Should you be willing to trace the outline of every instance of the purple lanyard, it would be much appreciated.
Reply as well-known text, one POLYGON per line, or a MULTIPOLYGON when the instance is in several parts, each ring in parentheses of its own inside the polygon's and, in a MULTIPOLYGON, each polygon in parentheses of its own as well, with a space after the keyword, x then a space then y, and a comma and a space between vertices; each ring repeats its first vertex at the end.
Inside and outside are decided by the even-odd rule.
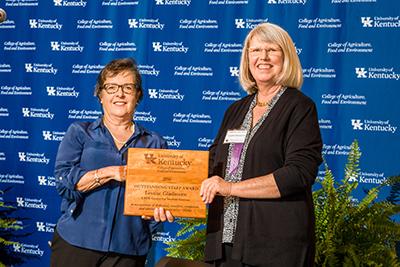
POLYGON ((239 165, 241 153, 244 145, 243 143, 234 143, 233 146, 231 154, 231 156, 229 170, 229 174, 231 175, 235 173, 236 173, 237 170, 239 165))

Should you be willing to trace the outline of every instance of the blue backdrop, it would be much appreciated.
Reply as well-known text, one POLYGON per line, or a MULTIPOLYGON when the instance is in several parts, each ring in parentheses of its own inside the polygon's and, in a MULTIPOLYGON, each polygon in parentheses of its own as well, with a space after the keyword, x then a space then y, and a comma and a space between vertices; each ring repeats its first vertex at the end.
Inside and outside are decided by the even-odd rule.
MULTIPOLYGON (((0 0, 0 7, 8 12, 8 20, 0 25, 0 190, 11 188, 2 198, 6 201, 15 202, 19 209, 15 214, 27 219, 21 221, 25 228, 20 232, 30 234, 20 239, 20 245, 12 248, 16 255, 27 258, 24 266, 48 266, 50 252, 48 244, 58 217, 60 200, 54 186, 53 166, 57 148, 69 124, 77 120, 93 120, 101 114, 100 106, 93 94, 96 77, 102 67, 113 58, 135 57, 144 81, 144 97, 135 115, 135 120, 163 135, 172 149, 187 149, 206 150, 215 136, 225 110, 231 103, 245 95, 238 82, 239 61, 243 40, 250 29, 262 22, 273 22, 285 28, 293 38, 304 69, 305 81, 302 90, 316 102, 324 144, 323 151, 324 157, 338 179, 342 177, 343 167, 353 139, 358 139, 362 152, 361 175, 355 179, 361 184, 358 197, 363 197, 362 189, 376 186, 392 175, 399 174, 399 106, 400 52, 398 45, 400 38, 400 6, 397 0, 142 0, 46 0, 0 0)), ((148 265, 152 266, 163 254, 163 241, 173 240, 178 226, 170 223, 154 236, 154 249, 148 265)), ((319 175, 324 176, 322 167, 319 175)))

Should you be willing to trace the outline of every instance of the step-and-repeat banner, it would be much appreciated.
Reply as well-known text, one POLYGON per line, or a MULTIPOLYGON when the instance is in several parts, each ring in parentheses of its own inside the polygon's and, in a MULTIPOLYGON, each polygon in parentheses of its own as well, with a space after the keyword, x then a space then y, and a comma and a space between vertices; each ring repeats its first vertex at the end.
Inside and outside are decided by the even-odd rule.
MULTIPOLYGON (((400 6, 398 0, 147 0, 46 0, 1 0, 0 7, 8 13, 8 20, 0 24, 0 190, 8 189, 1 197, 3 201, 14 203, 18 208, 14 215, 21 218, 22 226, 20 244, 13 247, 13 252, 27 261, 22 266, 48 266, 50 251, 48 244, 60 212, 60 199, 56 192, 53 171, 56 152, 68 126, 74 121, 92 121, 101 115, 100 105, 93 95, 95 80, 101 68, 113 58, 132 57, 137 60, 144 82, 144 97, 135 114, 135 120, 163 135, 171 149, 207 150, 216 134, 224 112, 229 105, 245 95, 238 82, 239 61, 244 38, 250 29, 263 22, 274 22, 287 30, 293 39, 304 70, 305 81, 302 90, 316 102, 324 144, 323 154, 337 179, 342 179, 344 166, 353 140, 358 139, 362 152, 361 175, 353 180, 360 182, 358 199, 364 195, 363 190, 380 184, 390 176, 399 174, 400 150, 399 133, 400 61, 400 6)), ((174 240, 178 224, 168 224, 154 235, 154 246, 148 265, 152 266, 161 256, 165 255, 163 242, 174 240)), ((321 167, 320 176, 325 175, 321 167)))

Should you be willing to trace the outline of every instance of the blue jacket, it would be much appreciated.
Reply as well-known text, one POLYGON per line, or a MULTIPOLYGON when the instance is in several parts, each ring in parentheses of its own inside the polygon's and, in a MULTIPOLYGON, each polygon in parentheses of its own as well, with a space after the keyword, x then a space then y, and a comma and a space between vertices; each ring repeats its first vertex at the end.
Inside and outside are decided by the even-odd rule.
POLYGON ((127 157, 127 151, 129 147, 149 148, 167 148, 166 142, 157 134, 135 123, 135 133, 120 150, 117 149, 109 132, 99 118, 93 122, 74 122, 68 129, 60 145, 56 159, 55 166, 56 187, 59 194, 62 198, 61 207, 61 216, 57 223, 57 230, 60 236, 71 245, 93 250, 131 255, 146 255, 151 245, 151 233, 155 230, 156 222, 143 220, 138 216, 123 216, 125 184, 113 180, 91 191, 84 193, 76 190, 75 186, 83 175, 89 171, 107 166, 120 165, 126 165, 127 157))

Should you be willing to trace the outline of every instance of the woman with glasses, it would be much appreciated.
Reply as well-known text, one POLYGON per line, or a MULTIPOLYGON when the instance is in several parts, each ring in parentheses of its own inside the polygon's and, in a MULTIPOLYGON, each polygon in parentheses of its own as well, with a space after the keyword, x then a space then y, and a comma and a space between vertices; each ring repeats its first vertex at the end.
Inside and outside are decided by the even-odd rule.
POLYGON ((133 216, 123 216, 127 149, 132 147, 149 148, 166 148, 166 143, 160 135, 145 128, 132 120, 136 107, 143 95, 140 75, 134 59, 114 59, 104 67, 97 78, 95 93, 102 106, 103 116, 93 122, 75 122, 68 129, 59 147, 55 165, 56 188, 62 198, 61 209, 61 216, 57 223, 52 244, 51 266, 131 266, 144 266, 151 243, 151 235, 157 225, 157 221, 173 220, 171 213, 160 208, 155 209, 154 220, 133 216))
POLYGON ((217 266, 235 267, 240 266, 287 267, 313 266, 314 257, 314 212, 311 187, 316 177, 321 160, 322 145, 315 104, 299 90, 303 81, 301 65, 294 45, 288 33, 278 26, 270 23, 263 23, 251 30, 245 40, 241 59, 239 80, 242 86, 249 95, 231 105, 227 110, 218 133, 210 150, 210 178, 203 182, 200 193, 205 203, 210 204, 208 218, 205 260, 217 266))

